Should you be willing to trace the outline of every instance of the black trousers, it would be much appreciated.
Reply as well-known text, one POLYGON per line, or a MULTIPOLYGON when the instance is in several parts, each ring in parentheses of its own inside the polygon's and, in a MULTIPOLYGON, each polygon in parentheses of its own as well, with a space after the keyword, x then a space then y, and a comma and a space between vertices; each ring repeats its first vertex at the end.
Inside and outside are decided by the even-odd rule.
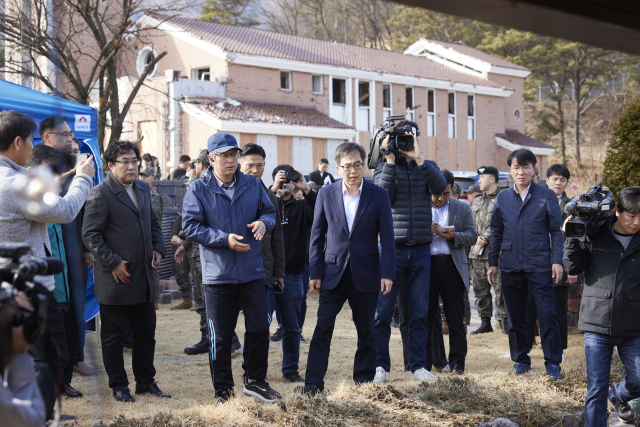
POLYGON ((550 363, 560 364, 562 360, 562 346, 558 324, 558 318, 556 314, 551 271, 541 272, 515 272, 509 273, 502 271, 502 287, 506 310, 509 335, 510 354, 513 362, 531 364, 531 359, 527 354, 529 350, 526 323, 526 311, 529 292, 532 292, 537 310, 543 350, 545 359, 545 364, 550 363))
POLYGON ((133 305, 110 305, 100 304, 102 353, 104 366, 109 379, 109 387, 115 390, 128 388, 129 381, 124 367, 123 344, 127 329, 127 322, 133 327, 132 350, 132 367, 137 385, 141 387, 145 387, 153 382, 156 372, 154 365, 156 318, 156 314, 154 302, 149 302, 133 305))
POLYGON ((442 319, 440 307, 438 303, 435 320, 431 323, 429 323, 429 337, 431 337, 431 346, 427 348, 427 368, 430 372, 432 367, 442 369, 448 365, 448 361, 446 355, 442 325, 442 319))
POLYGON ((334 289, 328 290, 321 288, 317 316, 317 323, 310 344, 305 379, 305 383, 324 386, 324 379, 328 366, 331 341, 336 319, 345 302, 349 302, 358 337, 356 354, 354 359, 353 378, 356 383, 371 382, 375 376, 376 364, 376 340, 374 319, 379 292, 361 292, 356 289, 353 280, 349 262, 339 283, 334 289))
POLYGON ((64 319, 64 326, 66 338, 66 345, 69 357, 66 363, 62 367, 61 385, 63 385, 71 383, 73 373, 74 357, 78 352, 79 344, 79 327, 76 318, 76 311, 71 301, 70 302, 67 311, 62 311, 64 319))
POLYGON ((209 346, 209 361, 212 380, 216 396, 220 396, 223 392, 234 387, 231 360, 231 343, 238 316, 238 303, 243 312, 245 320, 244 366, 248 379, 261 381, 266 378, 268 365, 269 331, 266 296, 264 279, 258 279, 250 282, 238 284, 205 284, 205 298, 209 346))
MULTIPOLYGON (((568 286, 554 286, 554 296, 555 306, 562 345, 562 349, 567 349, 568 343, 568 322, 567 318, 568 304, 568 286)), ((527 337, 530 349, 532 349, 535 341, 535 328, 537 317, 537 311, 533 294, 530 288, 529 291, 527 304, 526 319, 527 337)))
MULTIPOLYGON (((432 256, 430 279, 429 309, 427 319, 431 331, 438 330, 430 326, 441 320, 438 308, 440 295, 443 302, 443 307, 449 328, 449 339, 450 347, 448 360, 451 370, 464 370, 467 351, 467 341, 464 323, 464 292, 466 288, 453 260, 438 261, 432 256)), ((434 339, 439 339, 430 333, 427 338, 427 354, 431 353, 434 339)), ((439 332, 442 337, 442 330, 441 325, 439 332)))
POLYGON ((29 351, 34 358, 36 374, 36 378, 45 403, 47 420, 51 420, 55 402, 58 397, 62 368, 66 366, 69 359, 69 354, 67 344, 67 339, 65 333, 65 323, 63 314, 59 304, 56 300, 53 292, 50 292, 47 307, 46 325, 43 333, 34 346, 30 347, 29 351))

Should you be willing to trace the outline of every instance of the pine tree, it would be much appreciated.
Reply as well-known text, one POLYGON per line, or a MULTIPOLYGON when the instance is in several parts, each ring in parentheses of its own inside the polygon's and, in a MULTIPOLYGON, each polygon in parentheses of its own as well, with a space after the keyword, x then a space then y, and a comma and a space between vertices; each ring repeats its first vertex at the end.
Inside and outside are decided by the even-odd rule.
POLYGON ((616 199, 620 191, 627 187, 640 185, 640 96, 637 97, 631 101, 626 110, 619 116, 617 124, 614 127, 604 163, 604 172, 606 180, 606 184, 613 193, 616 199))
POLYGON ((252 6, 252 0, 207 0, 202 7, 201 12, 200 20, 225 24, 245 26, 256 26, 260 23, 253 19, 252 6))

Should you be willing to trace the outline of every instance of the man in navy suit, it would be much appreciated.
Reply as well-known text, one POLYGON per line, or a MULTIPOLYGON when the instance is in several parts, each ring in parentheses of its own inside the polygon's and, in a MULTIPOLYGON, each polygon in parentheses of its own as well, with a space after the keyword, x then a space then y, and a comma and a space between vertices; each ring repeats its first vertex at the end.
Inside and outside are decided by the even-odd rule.
POLYGON ((529 290, 533 296, 538 315, 547 375, 556 380, 562 379, 559 365, 562 360, 562 345, 554 301, 553 278, 558 284, 563 276, 563 248, 562 217, 557 197, 553 191, 533 182, 537 159, 529 149, 519 149, 510 154, 507 161, 515 182, 514 186, 498 194, 491 219, 491 236, 487 277, 492 285, 500 258, 502 286, 507 316, 511 357, 515 364, 512 372, 516 375, 532 372, 526 328, 526 309, 529 290))
POLYGON ((364 174, 365 152, 362 146, 356 143, 343 143, 337 147, 334 157, 341 180, 320 190, 317 197, 310 243, 310 292, 320 293, 317 324, 310 344, 304 387, 298 387, 295 391, 312 395, 323 391, 329 356, 331 340, 336 318, 345 301, 349 301, 358 335, 357 349, 354 362, 353 378, 356 383, 371 382, 375 376, 376 362, 376 343, 374 319, 379 290, 386 295, 391 289, 395 273, 395 246, 391 206, 387 191, 363 179, 364 174), (378 237, 382 251, 378 252, 378 237))

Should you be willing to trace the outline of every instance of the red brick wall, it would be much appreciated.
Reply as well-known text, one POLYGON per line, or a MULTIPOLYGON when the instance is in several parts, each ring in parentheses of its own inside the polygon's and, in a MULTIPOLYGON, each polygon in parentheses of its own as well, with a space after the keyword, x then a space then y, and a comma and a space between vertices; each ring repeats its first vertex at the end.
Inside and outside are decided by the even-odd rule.
POLYGON ((524 116, 525 111, 524 106, 524 79, 519 77, 506 76, 490 73, 487 74, 489 79, 515 91, 511 96, 505 99, 504 104, 504 114, 505 128, 515 129, 523 133, 525 129, 524 116), (515 119, 514 112, 517 108, 520 113, 519 121, 515 119))

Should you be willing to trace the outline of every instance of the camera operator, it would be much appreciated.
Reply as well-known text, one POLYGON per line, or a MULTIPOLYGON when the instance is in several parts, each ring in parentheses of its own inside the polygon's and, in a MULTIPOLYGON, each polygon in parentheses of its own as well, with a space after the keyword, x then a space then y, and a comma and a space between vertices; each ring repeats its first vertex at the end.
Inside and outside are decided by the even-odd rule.
MULTIPOLYGON (((0 335, 0 346, 6 349, 10 348, 9 363, 5 366, 0 362, 0 413, 3 425, 26 427, 40 427, 44 425, 46 412, 45 403, 37 383, 34 367, 34 359, 28 352, 30 346, 25 338, 23 325, 4 328, 0 335)), ((16 292, 14 299, 19 309, 28 316, 33 310, 24 292, 16 292)), ((0 321, 4 321, 2 310, 2 303, 0 303, 0 321)))
POLYGON ((624 188, 618 196, 616 214, 608 218, 591 241, 567 238, 565 242, 564 262, 568 275, 586 274, 578 328, 586 333, 584 342, 587 374, 587 395, 585 400, 584 421, 586 427, 607 426, 607 403, 622 422, 633 423, 637 416, 627 402, 640 397, 640 373, 637 362, 640 356, 640 236, 640 186, 624 188), (617 351, 626 370, 626 378, 609 389, 610 370, 613 347, 617 347, 617 351))
MULTIPOLYGON (((384 382, 391 366, 389 352, 390 324, 398 291, 403 285, 406 289, 407 310, 409 322, 409 346, 411 379, 424 380, 436 378, 427 370, 427 358, 426 345, 428 333, 427 317, 431 258, 430 245, 432 241, 431 224, 431 194, 441 194, 448 184, 434 160, 425 160, 420 150, 417 137, 408 133, 414 140, 413 149, 387 153, 383 161, 379 162, 374 173, 374 180, 376 184, 388 190, 393 213, 396 250, 396 284, 387 295, 380 293, 377 304, 375 325, 377 346, 377 365, 375 382, 384 382)), ((398 123, 398 127, 409 126, 418 129, 417 123, 404 120, 398 123)), ((389 147, 389 135, 382 142, 383 147, 389 147)))
MULTIPOLYGON (((30 246, 32 254, 37 257, 45 257, 52 253, 46 223, 67 223, 73 221, 80 211, 92 187, 92 179, 95 173, 92 156, 77 165, 73 178, 65 197, 56 196, 53 204, 41 204, 38 210, 29 210, 22 196, 16 188, 16 183, 24 179, 25 168, 32 151, 33 133, 37 126, 31 117, 11 110, 0 113, 0 199, 2 203, 0 210, 0 240, 7 242, 25 242, 30 246)), ((36 280, 43 284, 50 293, 47 314, 47 327, 39 342, 31 350, 35 357, 38 382, 47 406, 47 419, 51 418, 55 401, 58 395, 56 375, 48 370, 44 347, 49 340, 58 343, 58 347, 66 346, 64 319, 61 309, 52 292, 55 287, 55 278, 51 276, 36 276, 36 280)), ((0 266, 8 266, 9 260, 1 260, 0 266)), ((61 367, 66 365, 68 357, 60 361, 61 367)))
POLYGON ((282 228, 286 261, 285 265, 284 292, 274 294, 281 312, 283 353, 282 373, 284 378, 291 382, 305 382, 299 374, 299 355, 301 335, 300 320, 300 311, 304 293, 302 279, 302 274, 305 269, 308 231, 312 226, 316 197, 316 193, 311 190, 302 174, 289 165, 279 165, 272 171, 273 183, 271 190, 277 193, 279 198, 276 208, 281 212, 282 228), (303 200, 296 200, 292 195, 299 188, 303 194, 303 200))

